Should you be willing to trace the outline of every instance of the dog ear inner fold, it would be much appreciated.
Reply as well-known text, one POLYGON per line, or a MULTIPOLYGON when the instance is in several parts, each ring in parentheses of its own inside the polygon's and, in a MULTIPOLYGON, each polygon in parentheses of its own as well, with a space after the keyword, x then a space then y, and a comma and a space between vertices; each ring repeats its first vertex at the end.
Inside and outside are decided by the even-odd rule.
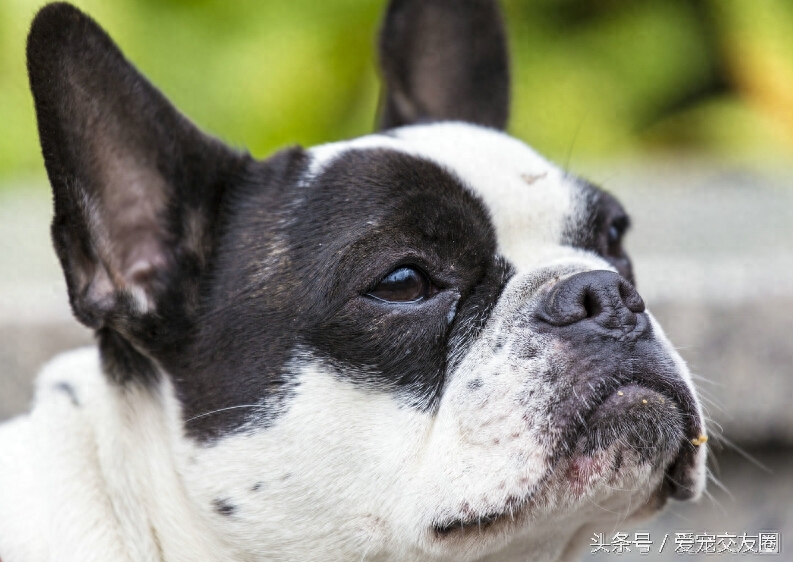
POLYGON ((384 88, 380 129, 386 129, 416 123, 446 120, 459 120, 504 130, 507 122, 509 107, 509 66, 506 34, 496 0, 391 0, 381 31, 379 46, 384 88))
POLYGON ((124 57, 106 33, 94 21, 69 4, 59 3, 43 7, 33 22, 27 45, 28 72, 35 105, 43 156, 54 195, 53 242, 65 273, 72 309, 79 320, 94 329, 113 324, 114 318, 135 316, 157 311, 160 297, 178 277, 201 268, 208 256, 217 208, 230 178, 248 157, 201 133, 166 100, 124 57))

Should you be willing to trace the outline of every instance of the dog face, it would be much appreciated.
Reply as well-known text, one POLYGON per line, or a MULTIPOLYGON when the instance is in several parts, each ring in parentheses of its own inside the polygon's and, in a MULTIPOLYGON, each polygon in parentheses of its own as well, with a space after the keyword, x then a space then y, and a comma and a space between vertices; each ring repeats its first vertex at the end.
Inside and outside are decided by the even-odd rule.
POLYGON ((305 150, 293 147, 259 162, 202 134, 133 69, 94 22, 67 4, 50 5, 35 18, 28 45, 28 61, 45 161, 55 196, 53 235, 76 317, 96 330, 105 374, 130 399, 158 404, 167 422, 167 435, 139 434, 164 442, 181 481, 182 501, 210 530, 211 538, 245 559, 393 559, 398 560, 559 559, 590 526, 656 512, 668 497, 696 497, 704 487, 704 424, 688 371, 635 291, 630 262, 620 243, 629 219, 614 197, 548 163, 528 147, 500 131, 506 122, 509 85, 504 35, 496 5, 484 1, 444 2, 392 1, 379 44, 386 88, 382 133, 305 150))

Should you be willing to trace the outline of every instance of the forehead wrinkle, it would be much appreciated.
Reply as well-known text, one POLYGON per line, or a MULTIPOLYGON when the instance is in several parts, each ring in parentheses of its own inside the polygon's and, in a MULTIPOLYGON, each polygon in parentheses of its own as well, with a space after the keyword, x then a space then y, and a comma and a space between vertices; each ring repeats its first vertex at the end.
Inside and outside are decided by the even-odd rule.
POLYGON ((579 215, 579 187, 566 173, 543 158, 522 142, 498 131, 465 123, 446 122, 426 125, 407 126, 393 130, 388 135, 377 134, 346 141, 317 146, 309 150, 312 160, 303 181, 307 183, 322 174, 335 159, 351 150, 389 149, 432 161, 454 175, 468 191, 483 201, 496 231, 499 254, 521 269, 537 267, 537 258, 563 243, 566 226, 579 215))

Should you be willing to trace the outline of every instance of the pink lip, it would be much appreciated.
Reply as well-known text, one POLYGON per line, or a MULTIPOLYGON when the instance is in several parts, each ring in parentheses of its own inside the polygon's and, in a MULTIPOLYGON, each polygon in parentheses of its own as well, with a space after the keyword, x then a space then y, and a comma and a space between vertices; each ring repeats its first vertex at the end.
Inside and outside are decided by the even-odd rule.
POLYGON ((594 457, 590 456, 580 455, 572 458, 566 472, 566 478, 569 484, 571 490, 578 498, 584 495, 592 481, 599 478, 611 468, 612 464, 609 460, 606 455, 598 455, 594 457))

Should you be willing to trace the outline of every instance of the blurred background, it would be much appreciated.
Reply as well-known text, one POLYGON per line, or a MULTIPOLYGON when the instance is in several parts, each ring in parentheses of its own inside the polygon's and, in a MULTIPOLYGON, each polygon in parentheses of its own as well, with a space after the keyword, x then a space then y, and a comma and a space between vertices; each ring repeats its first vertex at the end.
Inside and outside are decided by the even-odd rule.
MULTIPOLYGON (((695 152, 712 156, 767 161, 791 156, 793 147, 793 1, 784 0, 504 0, 503 5, 510 30, 514 75, 511 132, 558 162, 632 156, 658 152, 695 152)), ((190 117, 207 129, 261 157, 290 142, 311 145, 371 131, 378 95, 373 38, 385 0, 291 0, 287 2, 252 0, 84 0, 73 2, 94 16, 108 30, 127 55, 190 117)), ((24 42, 30 20, 42 2, 35 0, 3 0, 0 4, 0 148, 0 178, 41 178, 41 165, 24 68, 24 42)))
MULTIPOLYGON (((627 245, 634 257, 640 291, 694 371, 708 404, 715 461, 709 496, 697 505, 675 504, 648 528, 659 545, 665 534, 685 531, 735 534, 780 531, 784 558, 793 552, 793 206, 793 0, 503 0, 510 35, 513 73, 511 133, 553 160, 618 194, 635 220, 627 245)), ((311 145, 364 134, 373 130, 379 95, 374 40, 385 0, 113 0, 74 1, 99 21, 138 68, 202 128, 260 158, 287 144, 311 145)), ((57 351, 91 342, 90 334, 71 318, 60 272, 47 236, 51 207, 24 65, 25 35, 40 0, 0 0, 0 420, 28 409, 36 369, 57 351)), ((674 559, 673 544, 651 559, 674 559)))

